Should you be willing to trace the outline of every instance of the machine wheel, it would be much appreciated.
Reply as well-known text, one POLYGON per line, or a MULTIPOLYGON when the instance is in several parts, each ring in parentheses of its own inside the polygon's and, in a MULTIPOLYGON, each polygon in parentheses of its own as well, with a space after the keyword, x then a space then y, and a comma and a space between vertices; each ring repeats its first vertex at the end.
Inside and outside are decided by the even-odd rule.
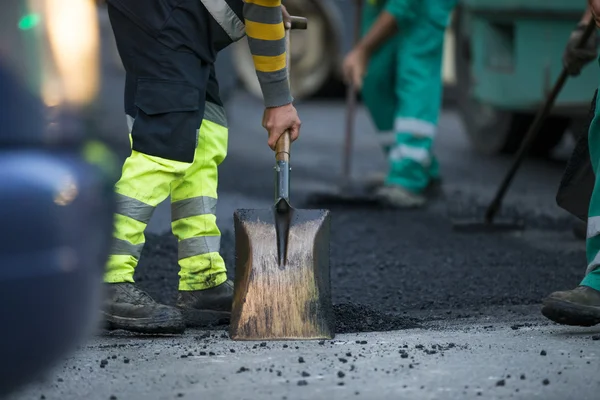
MULTIPOLYGON (((458 108, 467 134, 472 145, 480 153, 489 155, 500 154, 511 154, 516 152, 534 119, 534 114, 501 109, 480 102, 471 95, 473 82, 470 71, 471 49, 469 36, 462 31, 465 14, 463 7, 457 7, 455 17, 456 46, 455 51, 456 74, 458 91, 457 98, 458 108)), ((547 156, 561 140, 571 121, 569 117, 551 116, 544 123, 542 129, 532 147, 530 153, 536 156, 547 156)))
MULTIPOLYGON (((284 0, 284 4, 291 15, 305 16, 309 21, 309 28, 305 31, 294 32, 291 42, 291 78, 292 92, 296 100, 306 98, 315 94, 325 87, 337 66, 341 46, 339 36, 338 23, 331 9, 318 0, 284 0)), ((244 38, 233 45, 233 63, 240 81, 250 93, 258 98, 262 97, 252 58, 247 45, 247 40, 244 38)))

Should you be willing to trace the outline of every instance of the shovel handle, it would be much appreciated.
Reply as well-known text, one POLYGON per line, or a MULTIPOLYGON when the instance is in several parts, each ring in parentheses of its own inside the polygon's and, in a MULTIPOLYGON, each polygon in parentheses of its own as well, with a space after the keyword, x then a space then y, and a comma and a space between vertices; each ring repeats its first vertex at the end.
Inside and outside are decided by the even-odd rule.
MULTIPOLYGON (((276 144, 276 161, 282 161, 289 162, 290 158, 291 143, 291 139, 289 130, 286 130, 279 138, 276 144)), ((302 30, 307 29, 308 22, 307 18, 296 16, 290 16, 291 26, 290 30, 302 30)), ((289 83, 290 69, 290 37, 289 30, 286 29, 286 62, 288 73, 288 81, 289 83)))
POLYGON ((290 158, 291 139, 290 134, 288 129, 279 138, 276 144, 276 161, 282 161, 289 162, 290 158))
POLYGON ((291 26, 290 30, 306 30, 308 22, 307 18, 303 17, 295 16, 291 16, 290 18, 291 26))

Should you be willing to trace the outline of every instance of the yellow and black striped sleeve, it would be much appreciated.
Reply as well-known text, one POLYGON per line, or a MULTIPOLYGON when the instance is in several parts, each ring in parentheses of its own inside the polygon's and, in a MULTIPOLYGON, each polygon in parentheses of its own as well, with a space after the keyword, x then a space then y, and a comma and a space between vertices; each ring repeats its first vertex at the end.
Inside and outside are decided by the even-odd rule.
POLYGON ((291 103, 293 99, 290 92, 287 74, 285 39, 285 31, 282 17, 281 0, 244 0, 244 14, 246 33, 250 50, 252 54, 257 75, 263 94, 265 107, 276 107, 291 103))

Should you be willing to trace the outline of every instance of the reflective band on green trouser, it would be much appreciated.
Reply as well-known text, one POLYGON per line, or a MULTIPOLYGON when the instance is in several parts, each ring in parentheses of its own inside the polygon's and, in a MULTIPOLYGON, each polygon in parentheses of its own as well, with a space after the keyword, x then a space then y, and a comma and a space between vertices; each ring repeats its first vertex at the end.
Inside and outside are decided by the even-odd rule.
POLYGON ((590 125, 588 135, 588 139, 591 163, 596 177, 594 189, 590 201, 588 217, 588 224, 586 246, 586 250, 588 265, 585 276, 580 285, 588 286, 600 291, 600 190, 600 102, 597 101, 594 119, 590 125))
POLYGON ((204 120, 198 134, 198 142, 193 163, 184 163, 146 155, 135 151, 125 161, 121 178, 116 185, 118 211, 115 216, 114 243, 105 274, 105 282, 134 282, 133 277, 145 240, 144 231, 150 219, 153 209, 171 195, 172 230, 179 242, 180 290, 200 290, 216 286, 227 279, 225 264, 219 253, 220 233, 216 223, 217 181, 217 167, 226 158, 228 134, 224 110, 219 110, 217 105, 212 105, 204 120), (216 123, 210 120, 219 120, 222 124, 216 123))
MULTIPOLYGON (((414 192, 421 192, 428 186, 431 180, 439 177, 439 164, 432 151, 440 110, 443 85, 442 78, 442 61, 445 30, 441 25, 433 22, 424 6, 418 6, 414 11, 423 14, 416 18, 417 22, 403 26, 399 33, 381 46, 370 58, 367 73, 364 79, 362 93, 363 100, 380 135, 381 145, 388 158, 389 164, 389 172, 386 180, 387 184, 398 185, 414 192)), ((381 4, 371 4, 364 5, 362 20, 362 30, 363 34, 371 27, 381 12, 381 4)))

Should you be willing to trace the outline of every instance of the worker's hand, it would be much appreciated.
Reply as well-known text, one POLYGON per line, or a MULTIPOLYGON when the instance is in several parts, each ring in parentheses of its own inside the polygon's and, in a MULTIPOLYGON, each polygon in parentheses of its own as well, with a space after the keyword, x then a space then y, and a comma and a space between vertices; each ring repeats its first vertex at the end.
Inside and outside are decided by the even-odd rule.
POLYGON ((285 6, 281 5, 281 8, 283 17, 283 21, 285 29, 291 29, 291 17, 287 10, 285 6))
POLYGON ((355 47, 346 57, 343 64, 343 73, 346 84, 354 86, 356 90, 360 90, 362 87, 363 78, 366 73, 369 58, 366 52, 359 47, 355 47))
POLYGON ((598 54, 597 50, 598 44, 598 35, 594 32, 581 49, 576 47, 586 28, 586 25, 579 25, 571 34, 563 55, 563 64, 570 75, 575 76, 579 75, 583 67, 598 58, 598 54))
POLYGON ((266 108, 263 117, 262 125, 268 131, 268 144, 271 149, 275 151, 276 144, 280 136, 288 129, 290 133, 291 140, 294 141, 298 138, 300 132, 301 122, 294 106, 291 103, 280 107, 266 108))

